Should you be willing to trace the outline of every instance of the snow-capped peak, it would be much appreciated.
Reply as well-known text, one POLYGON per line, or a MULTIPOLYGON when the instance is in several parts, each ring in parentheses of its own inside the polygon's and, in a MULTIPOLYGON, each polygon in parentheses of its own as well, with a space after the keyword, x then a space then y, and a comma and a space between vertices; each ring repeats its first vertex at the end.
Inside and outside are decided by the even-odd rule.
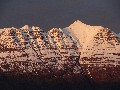
POLYGON ((82 30, 86 30, 87 27, 87 31, 89 29, 95 30, 93 29, 103 29, 105 27, 99 26, 94 26, 88 25, 79 20, 76 20, 74 23, 69 26, 69 28, 73 29, 76 28, 80 28, 82 30))
POLYGON ((85 24, 79 20, 76 20, 74 23, 69 26, 69 28, 77 27, 82 26, 86 26, 86 24, 85 24))
POLYGON ((30 28, 29 25, 26 25, 21 28, 22 29, 29 29, 30 28))
POLYGON ((79 40, 79 41, 82 45, 89 41, 96 33, 105 28, 101 26, 92 26, 85 24, 78 20, 76 21, 68 27, 66 28, 64 28, 65 33, 67 31, 73 34, 75 35, 73 36, 76 36, 79 40))

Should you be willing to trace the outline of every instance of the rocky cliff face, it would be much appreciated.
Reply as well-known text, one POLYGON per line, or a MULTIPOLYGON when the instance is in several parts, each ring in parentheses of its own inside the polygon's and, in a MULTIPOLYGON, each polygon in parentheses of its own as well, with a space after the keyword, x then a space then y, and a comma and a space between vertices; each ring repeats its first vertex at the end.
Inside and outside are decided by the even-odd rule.
POLYGON ((79 21, 76 21, 68 27, 61 29, 54 28, 46 32, 38 27, 34 27, 34 25, 32 28, 27 25, 19 29, 12 27, 13 28, 8 28, 0 29, 0 72, 3 73, 7 73, 15 75, 28 74, 28 75, 32 74, 49 79, 60 79, 60 78, 64 79, 69 78, 69 79, 77 77, 77 81, 78 80, 87 76, 88 77, 94 81, 98 82, 99 81, 119 81, 120 79, 120 75, 119 71, 120 67, 120 44, 118 36, 115 33, 108 29, 100 26, 93 26, 87 25, 79 21))

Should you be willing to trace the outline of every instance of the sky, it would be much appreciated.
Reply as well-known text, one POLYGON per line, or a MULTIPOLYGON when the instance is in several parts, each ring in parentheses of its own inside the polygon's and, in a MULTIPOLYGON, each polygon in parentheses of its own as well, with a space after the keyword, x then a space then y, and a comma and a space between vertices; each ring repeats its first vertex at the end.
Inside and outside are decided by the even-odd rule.
POLYGON ((38 26, 43 29, 46 30, 48 30, 52 28, 63 28, 68 26, 74 22, 74 21, 79 20, 87 24, 92 25, 98 25, 103 26, 112 30, 117 33, 120 33, 120 0, 0 0, 0 28, 10 27, 14 27, 19 28, 27 24, 27 25, 32 26, 38 26))

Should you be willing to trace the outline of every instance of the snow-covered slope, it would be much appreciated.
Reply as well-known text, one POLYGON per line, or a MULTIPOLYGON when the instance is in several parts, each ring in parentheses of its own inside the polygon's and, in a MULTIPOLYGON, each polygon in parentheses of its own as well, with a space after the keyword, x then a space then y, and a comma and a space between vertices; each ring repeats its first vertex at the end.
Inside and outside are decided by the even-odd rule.
POLYGON ((117 37, 114 33, 115 32, 113 32, 107 28, 105 28, 101 26, 93 26, 87 25, 78 20, 76 21, 68 27, 63 29, 63 32, 67 33, 66 32, 70 33, 70 35, 76 38, 79 42, 81 46, 80 50, 79 50, 81 53, 80 57, 81 55, 80 63, 83 64, 87 64, 88 66, 91 65, 103 66, 107 65, 105 66, 111 65, 111 66, 115 65, 115 66, 120 64, 119 61, 120 63, 120 44, 117 37))

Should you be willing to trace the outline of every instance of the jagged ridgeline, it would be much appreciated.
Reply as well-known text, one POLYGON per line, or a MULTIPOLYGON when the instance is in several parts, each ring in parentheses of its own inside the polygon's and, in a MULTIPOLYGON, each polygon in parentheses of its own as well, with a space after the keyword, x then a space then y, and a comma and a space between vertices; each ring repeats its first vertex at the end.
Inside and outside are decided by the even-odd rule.
POLYGON ((70 74, 76 73, 76 74, 80 73, 80 69, 81 69, 78 63, 79 62, 80 52, 78 51, 77 42, 76 43, 70 35, 65 35, 61 29, 54 28, 47 32, 45 32, 41 29, 38 27, 32 27, 32 28, 27 25, 25 25, 25 26, 19 29, 13 28, 6 28, 1 30, 0 41, 0 63, 1 73, 5 72, 13 74, 14 73, 15 75, 19 73, 20 74, 26 74, 31 73, 35 75, 47 77, 52 75, 53 78, 63 77, 63 78, 70 74))
POLYGON ((61 29, 54 28, 46 32, 38 27, 30 27, 27 25, 19 29, 12 27, 13 28, 8 28, 0 29, 0 73, 7 73, 7 76, 8 75, 12 74, 17 76, 18 75, 27 74, 28 76, 32 74, 40 77, 44 77, 44 78, 53 80, 54 79, 63 79, 67 80, 68 78, 74 81, 75 80, 79 80, 77 81, 84 79, 86 76, 92 80, 96 82, 100 81, 119 81, 120 79, 120 72, 119 74, 120 66, 120 37, 119 33, 118 35, 113 32, 107 28, 105 28, 101 26, 93 26, 87 25, 77 20, 72 24, 68 27, 61 29))

